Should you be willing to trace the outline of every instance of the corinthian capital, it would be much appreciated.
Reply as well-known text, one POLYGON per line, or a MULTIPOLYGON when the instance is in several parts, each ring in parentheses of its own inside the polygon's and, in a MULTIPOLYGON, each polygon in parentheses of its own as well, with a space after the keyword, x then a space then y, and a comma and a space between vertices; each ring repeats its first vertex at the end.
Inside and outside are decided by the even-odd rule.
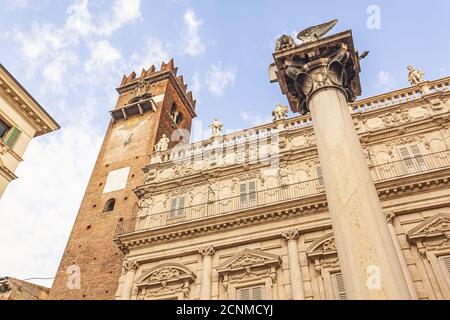
POLYGON ((286 239, 288 241, 297 240, 299 236, 299 232, 296 230, 290 230, 282 233, 282 237, 286 239))
POLYGON ((212 246, 208 246, 210 247, 204 247, 199 249, 199 253, 203 256, 213 256, 215 253, 215 248, 212 246))
POLYGON ((136 271, 140 265, 138 261, 134 260, 129 260, 131 261, 125 261, 123 264, 123 268, 125 272, 132 270, 136 271))
POLYGON ((304 114, 309 112, 308 101, 314 94, 323 89, 332 87, 337 88, 343 91, 350 102, 355 100, 357 95, 361 92, 358 74, 359 70, 359 60, 358 55, 353 46, 353 42, 351 32, 347 31, 339 34, 330 36, 319 40, 305 43, 289 50, 274 53, 276 81, 280 82, 281 90, 287 95, 292 111, 304 114))

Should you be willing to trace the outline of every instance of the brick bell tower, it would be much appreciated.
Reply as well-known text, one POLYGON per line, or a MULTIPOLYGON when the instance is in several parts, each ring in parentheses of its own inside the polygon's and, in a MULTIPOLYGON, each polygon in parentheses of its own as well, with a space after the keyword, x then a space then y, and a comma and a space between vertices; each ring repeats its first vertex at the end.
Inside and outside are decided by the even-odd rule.
POLYGON ((133 218, 134 210, 137 199, 133 191, 135 187, 144 184, 144 175, 142 168, 149 163, 149 155, 154 150, 154 146, 164 134, 170 138, 175 130, 182 129, 190 131, 192 120, 195 116, 195 101, 184 83, 182 75, 177 77, 177 70, 172 59, 167 63, 163 62, 158 72, 153 65, 147 70, 143 69, 139 78, 134 71, 128 77, 124 76, 118 89, 119 97, 116 107, 110 112, 111 118, 103 143, 90 179, 50 293, 49 299, 114 299, 122 266, 122 254, 113 241, 116 226, 121 221, 133 218))

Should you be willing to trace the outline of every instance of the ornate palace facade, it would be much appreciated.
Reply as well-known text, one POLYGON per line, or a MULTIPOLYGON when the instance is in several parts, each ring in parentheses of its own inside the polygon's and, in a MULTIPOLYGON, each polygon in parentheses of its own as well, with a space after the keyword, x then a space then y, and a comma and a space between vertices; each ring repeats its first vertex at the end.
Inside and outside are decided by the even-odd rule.
MULTIPOLYGON (((218 119, 213 122, 211 138, 191 144, 176 142, 168 137, 182 137, 190 128, 195 104, 172 62, 163 65, 160 71, 145 70, 138 79, 135 74, 123 78, 118 105, 111 113, 112 120, 50 295, 56 299, 326 299, 369 298, 450 299, 450 196, 449 187, 450 165, 450 77, 426 82, 418 70, 410 68, 410 87, 357 101, 353 97, 359 94, 359 57, 354 50, 350 31, 324 38, 306 39, 299 46, 288 35, 278 41, 270 78, 278 82, 292 109, 305 114, 287 119, 287 107, 277 105, 272 123, 225 135, 218 119), (320 127, 324 118, 318 109, 328 104, 342 106, 344 138, 332 134, 330 126, 320 127), (74 274, 67 271, 73 265, 80 266, 81 278, 80 288, 68 288, 66 280, 74 274), (331 146, 321 139, 325 129, 325 137, 337 145, 329 154, 331 146), (353 150, 351 163, 343 158, 349 149, 353 150), (400 279, 390 287, 385 283, 390 277, 400 279), (346 187, 354 183, 354 187, 348 195, 346 187)), ((334 116, 333 123, 337 127, 341 120, 334 116)))

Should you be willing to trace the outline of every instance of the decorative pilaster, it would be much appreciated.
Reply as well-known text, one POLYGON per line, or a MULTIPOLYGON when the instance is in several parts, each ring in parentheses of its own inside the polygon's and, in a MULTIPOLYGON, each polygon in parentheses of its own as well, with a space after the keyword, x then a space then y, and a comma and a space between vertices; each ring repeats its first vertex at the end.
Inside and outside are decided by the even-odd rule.
POLYGON ((391 235, 393 243, 403 271, 408 287, 412 300, 417 300, 418 298, 413 282, 410 272, 405 259, 397 237, 393 223, 393 219, 395 218, 395 213, 391 211, 385 212, 386 221, 388 225, 389 231, 391 235))
POLYGON ((290 277, 291 282, 292 300, 304 300, 303 282, 299 260, 297 239, 298 241, 299 234, 297 230, 291 230, 286 232, 282 233, 282 237, 286 239, 288 248, 288 254, 290 277))
POLYGON ((199 252, 203 256, 202 268, 201 291, 200 296, 200 300, 211 300, 211 294, 212 272, 212 258, 215 253, 215 250, 213 246, 201 248, 200 247, 199 252))
POLYGON ((373 180, 351 117, 348 102, 354 101, 360 93, 359 72, 359 58, 354 48, 351 32, 347 31, 321 39, 318 39, 333 25, 332 23, 309 30, 313 35, 307 42, 285 51, 275 52, 274 56, 278 80, 294 111, 305 113, 311 112, 328 205, 345 285, 350 299, 410 299, 407 283, 389 231, 373 180))
POLYGON ((121 300, 130 300, 132 292, 136 271, 139 267, 139 263, 135 260, 131 260, 129 261, 125 261, 123 264, 123 270, 126 275, 125 281, 122 288, 121 296, 121 300))

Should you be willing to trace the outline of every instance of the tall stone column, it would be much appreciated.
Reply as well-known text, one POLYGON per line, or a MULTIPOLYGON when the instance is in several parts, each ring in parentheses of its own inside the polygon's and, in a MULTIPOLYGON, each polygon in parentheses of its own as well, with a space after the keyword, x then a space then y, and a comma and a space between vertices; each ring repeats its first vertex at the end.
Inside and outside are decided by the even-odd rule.
POLYGON ((201 285, 200 300, 210 300, 211 298, 212 271, 212 258, 215 253, 215 248, 211 246, 199 249, 199 253, 203 256, 202 269, 202 274, 201 285))
POLYGON ((297 242, 299 235, 297 230, 292 230, 282 234, 283 238, 285 238, 287 242, 288 250, 289 270, 290 274, 292 297, 293 300, 304 300, 304 294, 302 278, 300 265, 299 263, 298 246, 297 242))
POLYGON ((122 288, 121 296, 121 300, 130 300, 134 283, 135 275, 137 270, 139 266, 138 262, 134 260, 130 261, 126 261, 123 265, 124 270, 126 273, 125 281, 122 288))
POLYGON ((308 42, 289 50, 284 56, 274 55, 277 62, 278 72, 285 75, 284 82, 291 102, 296 97, 298 111, 311 113, 330 215, 345 286, 350 299, 410 299, 408 288, 384 215, 372 177, 350 114, 348 101, 353 101, 360 92, 358 73, 359 69, 359 59, 353 47, 351 32, 345 32, 315 41, 308 42))

